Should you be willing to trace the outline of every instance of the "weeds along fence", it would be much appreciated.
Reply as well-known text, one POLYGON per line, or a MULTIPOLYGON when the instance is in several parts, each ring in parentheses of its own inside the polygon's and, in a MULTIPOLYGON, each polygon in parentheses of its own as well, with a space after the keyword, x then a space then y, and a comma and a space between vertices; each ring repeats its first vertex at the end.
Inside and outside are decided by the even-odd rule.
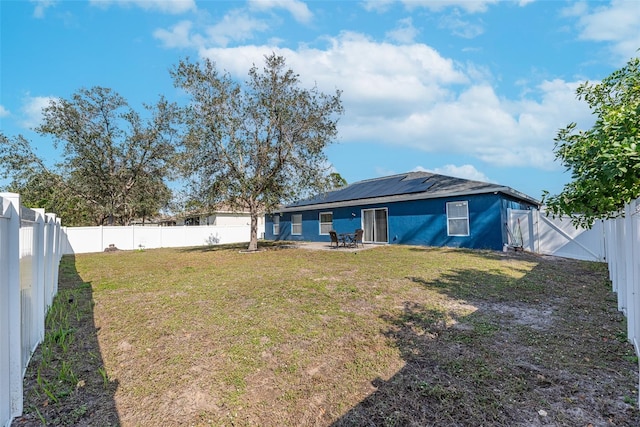
MULTIPOLYGON (((250 225, 230 225, 226 226, 170 226, 166 227, 150 226, 106 226, 84 227, 62 227, 62 254, 68 254, 103 252, 111 246, 120 250, 135 250, 174 247, 189 247, 248 242, 250 237, 250 225)), ((257 235, 261 235, 260 230, 257 235)))
POLYGON ((13 418, 21 415, 23 408, 23 377, 34 350, 44 337, 46 312, 52 303, 57 291, 59 261, 61 257, 60 246, 61 229, 59 220, 55 215, 46 213, 41 209, 29 209, 21 206, 19 194, 11 193, 0 193, 0 425, 8 426, 13 418))

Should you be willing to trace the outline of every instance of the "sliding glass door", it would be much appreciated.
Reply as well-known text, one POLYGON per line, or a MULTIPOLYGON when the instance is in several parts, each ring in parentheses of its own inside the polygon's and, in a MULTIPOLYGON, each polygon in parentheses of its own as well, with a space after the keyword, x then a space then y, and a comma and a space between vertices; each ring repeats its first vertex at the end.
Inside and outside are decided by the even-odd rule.
POLYGON ((383 243, 388 243, 388 230, 387 211, 386 207, 381 209, 366 209, 362 211, 364 235, 364 242, 383 243))

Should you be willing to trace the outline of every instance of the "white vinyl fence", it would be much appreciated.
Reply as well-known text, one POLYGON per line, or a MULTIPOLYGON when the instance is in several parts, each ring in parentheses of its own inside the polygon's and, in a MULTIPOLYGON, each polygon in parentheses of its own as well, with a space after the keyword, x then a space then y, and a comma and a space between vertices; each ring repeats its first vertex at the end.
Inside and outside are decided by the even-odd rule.
POLYGON ((625 217, 606 221, 605 228, 607 255, 607 260, 609 268, 609 275, 612 282, 613 290, 617 293, 618 301, 618 308, 627 316, 627 332, 629 340, 635 345, 636 354, 640 356, 640 198, 625 206, 625 217))
POLYGON ((618 309, 624 313, 627 318, 627 337, 634 346, 636 355, 640 356, 640 198, 625 206, 624 215, 618 218, 604 221, 596 221, 591 229, 577 228, 572 225, 569 218, 549 218, 543 212, 514 210, 509 212, 508 227, 522 231, 522 245, 524 249, 538 253, 584 260, 607 262, 612 289, 617 295, 618 309))
POLYGON ((20 206, 20 195, 11 193, 0 193, 0 425, 8 426, 13 418, 22 414, 23 406, 23 378, 30 359, 33 352, 44 336, 46 311, 50 306, 57 291, 58 269, 60 258, 60 223, 56 216, 39 209, 33 210, 20 206))
MULTIPOLYGON (((145 226, 111 226, 79 227, 63 227, 62 250, 63 254, 89 253, 102 252, 111 245, 120 250, 130 250, 175 247, 188 247, 247 242, 250 240, 250 225, 234 225, 232 226, 171 226, 167 227, 145 226)), ((258 230, 259 237, 263 230, 258 230)))
POLYGON ((522 245, 525 250, 536 253, 557 256, 574 259, 603 262, 606 260, 604 221, 597 221, 591 229, 573 226, 569 217, 561 217, 553 218, 547 216, 544 210, 516 210, 508 209, 508 226, 512 234, 518 242, 509 242, 522 245))

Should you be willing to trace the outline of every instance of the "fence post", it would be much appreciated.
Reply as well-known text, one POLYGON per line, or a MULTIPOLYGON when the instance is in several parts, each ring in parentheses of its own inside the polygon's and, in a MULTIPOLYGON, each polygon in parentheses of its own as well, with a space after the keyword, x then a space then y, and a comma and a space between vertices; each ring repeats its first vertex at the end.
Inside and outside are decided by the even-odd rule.
POLYGON ((8 344, 8 365, 9 369, 8 378, 10 409, 10 417, 21 416, 23 408, 23 399, 22 362, 21 352, 22 348, 21 331, 20 261, 20 195, 13 193, 1 193, 0 196, 9 204, 5 209, 5 214, 9 219, 7 234, 3 239, 5 247, 3 251, 3 256, 8 264, 5 274, 6 283, 0 294, 6 302, 5 320, 8 326, 8 341, 3 344, 8 344))
POLYGON ((53 296, 57 295, 58 291, 59 267, 61 257, 60 252, 61 247, 60 243, 61 237, 60 228, 61 230, 61 224, 60 219, 54 214, 49 214, 52 216, 53 224, 53 237, 54 237, 52 249, 52 261, 51 259, 52 267, 53 289, 53 296))
POLYGON ((636 335, 635 324, 637 313, 637 308, 635 302, 635 290, 633 273, 634 257, 633 232, 633 220, 632 215, 634 212, 631 207, 631 202, 625 206, 624 228, 625 227, 624 245, 625 261, 625 281, 627 317, 627 332, 628 338, 631 342, 636 335))
POLYGON ((616 248, 615 259, 616 265, 615 269, 616 273, 615 281, 616 285, 616 290, 618 297, 618 309, 626 315, 627 313, 626 306, 627 308, 626 271, 625 263, 626 261, 626 255, 624 251, 624 246, 626 232, 625 229, 625 220, 622 218, 616 218, 616 245, 615 243, 616 248))
POLYGON ((33 311, 35 325, 32 338, 34 343, 40 343, 44 337, 46 308, 45 303, 44 268, 45 264, 44 257, 44 241, 45 243, 44 228, 45 214, 44 209, 33 209, 36 213, 36 225, 33 232, 37 235, 37 251, 34 255, 34 284, 32 297, 34 298, 33 311))
MULTIPOLYGON (((4 199, 2 194, 0 194, 0 378, 8 378, 10 370, 9 332, 11 328, 9 322, 9 287, 10 283, 9 276, 9 268, 11 260, 9 258, 9 246, 6 237, 10 230, 10 212, 5 212, 9 206, 9 201, 4 199)), ((10 398, 11 396, 10 385, 8 381, 0 381, 0 424, 4 424, 11 420, 11 411, 10 398)))
POLYGON ((54 285, 53 269, 52 267, 51 256, 54 243, 54 236, 51 222, 51 218, 49 214, 45 214, 44 229, 45 240, 44 241, 44 286, 45 306, 47 310, 51 305, 55 294, 54 285))

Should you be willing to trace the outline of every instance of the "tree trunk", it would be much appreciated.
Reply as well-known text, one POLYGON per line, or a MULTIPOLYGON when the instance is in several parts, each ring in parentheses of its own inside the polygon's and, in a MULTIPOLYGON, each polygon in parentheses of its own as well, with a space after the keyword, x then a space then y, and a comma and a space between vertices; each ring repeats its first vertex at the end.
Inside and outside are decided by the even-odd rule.
POLYGON ((248 251, 257 251, 258 247, 257 242, 257 236, 258 214, 256 207, 251 207, 250 211, 250 216, 251 220, 250 224, 250 240, 248 248, 248 251))

